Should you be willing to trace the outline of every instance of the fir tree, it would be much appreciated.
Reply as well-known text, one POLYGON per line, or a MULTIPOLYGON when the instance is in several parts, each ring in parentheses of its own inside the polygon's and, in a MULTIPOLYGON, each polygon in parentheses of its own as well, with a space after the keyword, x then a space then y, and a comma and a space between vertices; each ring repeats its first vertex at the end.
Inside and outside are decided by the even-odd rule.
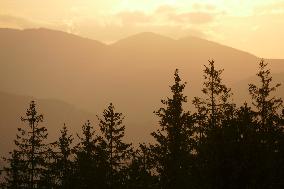
POLYGON ((53 143, 52 144, 53 149, 50 149, 51 161, 49 165, 48 166, 48 171, 47 176, 51 177, 51 186, 55 188, 60 188, 64 189, 67 188, 71 188, 70 180, 72 176, 73 170, 72 168, 73 164, 72 160, 73 150, 71 146, 73 141, 73 139, 72 135, 70 135, 69 136, 67 126, 66 128, 65 123, 63 127, 60 131, 61 135, 57 141, 53 143))
POLYGON ((123 124, 124 115, 115 111, 115 108, 111 102, 106 110, 103 111, 103 116, 101 119, 98 115, 97 117, 99 121, 99 125, 102 136, 100 139, 100 146, 104 146, 107 164, 108 166, 106 172, 107 184, 108 188, 113 188, 118 187, 119 182, 122 182, 121 178, 119 178, 119 175, 123 175, 121 170, 125 169, 127 159, 129 159, 130 153, 132 149, 130 144, 123 142, 123 140, 125 133, 125 127, 123 124))
POLYGON ((271 97, 272 92, 276 91, 279 86, 280 88, 281 84, 272 85, 272 77, 269 69, 267 69, 267 63, 264 62, 264 60, 261 60, 259 64, 259 71, 257 74, 260 80, 261 84, 260 86, 256 86, 255 84, 249 84, 249 92, 251 96, 253 101, 252 103, 253 105, 256 109, 258 115, 258 119, 261 125, 260 129, 264 131, 268 131, 272 129, 278 128, 281 121, 281 117, 280 113, 281 109, 283 106, 283 101, 281 98, 271 97))
POLYGON ((39 114, 36 109, 36 105, 34 101, 31 101, 29 108, 27 109, 26 116, 20 119, 24 122, 29 124, 27 129, 22 128, 18 128, 19 133, 16 138, 15 142, 16 148, 11 155, 13 156, 9 160, 10 168, 6 169, 8 171, 7 176, 11 175, 13 177, 8 179, 8 186, 12 182, 16 181, 17 185, 21 188, 31 188, 29 189, 37 188, 41 177, 45 169, 46 164, 45 159, 47 151, 47 145, 45 141, 47 137, 47 128, 39 126, 39 123, 43 122, 43 115, 39 114))
MULTIPOLYGON (((205 98, 197 97, 194 98, 193 103, 197 111, 194 115, 195 119, 195 129, 196 151, 198 158, 197 168, 198 177, 195 179, 198 180, 198 185, 204 186, 206 188, 216 188, 221 187, 224 183, 221 176, 228 172, 222 168, 226 161, 227 163, 231 157, 231 150, 226 148, 226 141, 228 135, 235 134, 233 131, 235 130, 234 126, 236 126, 229 121, 233 121, 234 116, 235 106, 230 100, 232 94, 230 88, 223 84, 222 77, 223 69, 216 69, 214 60, 210 60, 208 66, 205 65, 204 74, 204 79, 202 91, 205 98), (226 149, 229 155, 224 157, 226 149), (227 128, 222 128, 226 126, 227 128)), ((228 142, 234 142, 232 141, 227 141, 228 142)))
POLYGON ((205 132, 209 127, 214 128, 219 126, 223 118, 229 118, 233 116, 233 110, 235 105, 229 101, 231 96, 232 96, 231 89, 226 86, 226 85, 222 83, 222 74, 224 70, 222 69, 219 70, 215 68, 215 64, 214 60, 209 61, 209 66, 203 65, 205 66, 203 78, 204 77, 203 87, 202 91, 206 98, 195 97, 193 102, 198 112, 197 116, 201 121, 199 127, 207 127, 207 128, 199 128, 201 132, 205 132))
POLYGON ((159 121, 161 129, 151 134, 155 139, 157 143, 154 149, 154 156, 157 161, 158 165, 157 170, 160 175, 161 188, 179 188, 190 187, 190 171, 192 155, 191 153, 193 149, 192 137, 193 133, 192 131, 193 127, 192 118, 189 112, 183 110, 183 103, 187 102, 186 96, 183 95, 183 91, 185 87, 185 83, 181 83, 181 79, 178 73, 177 69, 174 74, 174 78, 175 82, 171 87, 172 97, 160 102, 167 107, 163 107, 154 113, 161 119, 159 121))
POLYGON ((267 69, 267 64, 262 59, 259 64, 259 70, 257 75, 260 80, 260 86, 253 84, 249 84, 249 92, 252 98, 252 103, 255 109, 256 114, 255 118, 258 123, 258 127, 256 132, 258 133, 258 143, 261 149, 261 153, 258 160, 261 164, 260 169, 263 173, 256 176, 258 183, 261 183, 261 187, 268 187, 272 186, 275 188, 280 188, 284 186, 283 177, 283 167, 279 166, 281 164, 284 152, 281 144, 283 144, 283 137, 284 131, 281 123, 282 119, 280 112, 283 105, 283 99, 272 96, 272 94, 281 85, 279 84, 272 85, 272 77, 269 69, 267 69))
POLYGON ((80 140, 75 150, 75 172, 72 178, 72 185, 74 188, 89 189, 94 188, 98 183, 97 175, 98 175, 96 167, 96 149, 98 138, 95 134, 95 133, 94 129, 89 120, 82 126, 83 136, 78 136, 79 140, 80 140))
POLYGON ((69 135, 68 132, 67 128, 64 123, 64 126, 61 131, 61 135, 59 139, 55 144, 59 149, 60 151, 57 155, 57 159, 56 163, 58 164, 57 169, 59 166, 59 172, 60 184, 61 188, 70 188, 69 180, 70 175, 72 172, 72 160, 71 162, 72 154, 72 149, 71 144, 72 146, 73 139, 72 135, 69 135))

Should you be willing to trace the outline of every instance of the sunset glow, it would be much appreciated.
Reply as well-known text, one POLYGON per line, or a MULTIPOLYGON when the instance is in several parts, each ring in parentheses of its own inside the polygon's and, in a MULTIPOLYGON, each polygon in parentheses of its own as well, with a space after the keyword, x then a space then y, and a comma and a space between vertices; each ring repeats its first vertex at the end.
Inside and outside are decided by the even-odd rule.
POLYGON ((207 189, 265 188, 284 189, 284 0, 12 0, 0 0, 0 189, 98 189, 182 189, 186 188, 207 189))
POLYGON ((53 29, 58 29, 101 41, 106 43, 110 43, 133 34, 146 31, 154 32, 171 37, 175 39, 191 35, 207 39, 247 51, 261 57, 274 58, 281 58, 283 52, 284 44, 278 42, 284 40, 283 36, 284 30, 284 1, 280 0, 257 0, 253 1, 227 0, 211 0, 197 1, 186 1, 164 0, 149 1, 127 0, 107 0, 103 1, 91 0, 78 1, 72 0, 59 0, 43 1, 29 0, 21 1, 1 0, 0 5, 0 27, 23 28, 36 28, 41 27, 53 29))

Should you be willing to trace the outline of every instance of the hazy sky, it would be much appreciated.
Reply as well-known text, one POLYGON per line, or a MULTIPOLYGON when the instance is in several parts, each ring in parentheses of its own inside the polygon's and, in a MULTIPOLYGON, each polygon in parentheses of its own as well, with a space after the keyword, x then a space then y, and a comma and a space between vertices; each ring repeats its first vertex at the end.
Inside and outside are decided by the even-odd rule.
POLYGON ((84 0, 0 0, 0 27, 23 28, 34 28, 43 27, 71 32, 79 35, 109 43, 139 32, 149 31, 169 36, 176 39, 191 35, 201 37, 253 53, 258 56, 266 58, 284 58, 284 0, 181 0, 179 1, 171 0, 84 0))

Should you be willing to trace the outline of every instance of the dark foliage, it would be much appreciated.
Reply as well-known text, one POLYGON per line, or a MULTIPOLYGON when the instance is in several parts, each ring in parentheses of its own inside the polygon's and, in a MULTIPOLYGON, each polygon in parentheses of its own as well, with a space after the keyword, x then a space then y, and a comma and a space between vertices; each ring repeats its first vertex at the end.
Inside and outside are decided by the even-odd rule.
POLYGON ((16 148, 11 154, 10 158, 6 159, 10 166, 5 168, 7 175, 6 179, 8 188, 38 188, 42 180, 43 173, 45 172, 46 168, 47 151, 48 145, 44 142, 47 137, 47 129, 38 125, 43 121, 43 115, 39 114, 36 109, 36 105, 34 101, 32 101, 29 106, 26 112, 26 116, 21 118, 22 122, 27 123, 27 128, 18 128, 18 133, 15 140, 14 140, 16 148))
POLYGON ((203 96, 195 97, 192 103, 197 111, 192 114, 184 109, 188 99, 184 94, 185 83, 182 82, 177 69, 174 74, 174 84, 170 86, 171 96, 162 101, 162 107, 154 112, 159 118, 159 129, 152 133, 156 143, 150 144, 140 144, 137 148, 124 141, 125 129, 123 122, 124 117, 122 113, 117 113, 112 103, 103 112, 102 117, 97 116, 98 124, 96 130, 88 120, 82 127, 82 134, 77 134, 79 142, 73 148, 73 137, 69 133, 65 124, 58 140, 50 144, 46 144, 47 132, 46 128, 38 126, 43 120, 43 116, 37 113, 35 102, 31 102, 26 114, 22 121, 28 123, 28 128, 19 128, 16 136, 15 147, 8 158, 4 158, 8 165, 3 170, 4 181, 0 187, 12 189, 37 188, 91 189, 95 188, 104 189, 181 189, 185 188, 208 189, 268 189, 284 189, 284 112, 282 98, 273 97, 273 93, 281 84, 272 85, 272 79, 266 63, 262 60, 259 65, 258 77, 260 82, 256 84, 249 84, 248 92, 252 96, 242 106, 238 107, 233 103, 231 90, 222 81, 223 70, 217 70, 213 59, 204 70, 203 96))

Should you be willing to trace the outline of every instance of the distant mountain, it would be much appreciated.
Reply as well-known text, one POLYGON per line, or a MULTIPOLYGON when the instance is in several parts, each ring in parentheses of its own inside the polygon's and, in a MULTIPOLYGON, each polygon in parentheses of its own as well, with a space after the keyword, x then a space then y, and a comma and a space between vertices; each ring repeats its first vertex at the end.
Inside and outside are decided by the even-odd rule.
MULTIPOLYGON (((176 40, 152 33, 142 33, 120 40, 115 43, 107 45, 97 41, 62 32, 45 29, 30 29, 26 30, 0 29, 0 90, 15 94, 33 96, 39 98, 57 99, 72 104, 81 109, 98 114, 104 109, 109 102, 113 102, 119 111, 125 113, 126 117, 125 123, 129 132, 129 137, 138 141, 150 140, 150 133, 158 122, 152 112, 161 106, 160 99, 166 97, 169 93, 169 86, 173 81, 174 69, 179 68, 182 78, 187 81, 186 94, 190 98, 200 95, 203 65, 208 63, 208 59, 215 59, 217 67, 225 69, 224 80, 229 86, 256 73, 258 66, 259 58, 249 53, 206 40, 192 37, 176 40)), ((284 60, 267 60, 273 72, 284 72, 284 60)), ((238 96, 238 90, 234 91, 238 96)), ((45 112, 47 116, 49 111, 45 112)))

